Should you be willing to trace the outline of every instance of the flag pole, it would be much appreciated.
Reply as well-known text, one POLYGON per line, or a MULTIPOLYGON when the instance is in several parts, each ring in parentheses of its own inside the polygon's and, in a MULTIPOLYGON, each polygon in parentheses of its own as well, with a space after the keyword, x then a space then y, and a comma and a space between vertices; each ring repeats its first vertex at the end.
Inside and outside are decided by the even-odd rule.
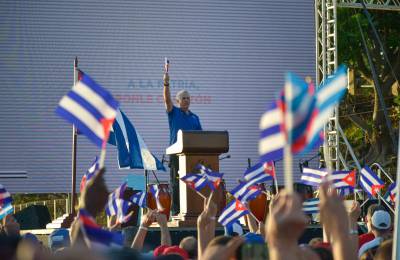
POLYGON ((273 165, 275 174, 274 174, 273 178, 275 186, 276 191, 275 195, 277 195, 279 192, 278 188, 278 184, 276 175, 275 166, 275 161, 273 161, 273 165))
POLYGON ((286 80, 284 88, 285 98, 286 110, 284 114, 284 120, 286 132, 286 142, 284 148, 284 183, 286 191, 290 194, 294 193, 293 192, 293 182, 292 161, 291 144, 292 140, 291 135, 291 128, 293 120, 293 116, 291 112, 292 106, 292 96, 293 96, 291 84, 288 84, 286 80))
MULTIPOLYGON (((395 215, 394 226, 394 235, 393 239, 392 256, 392 260, 396 260, 400 257, 400 253, 399 232, 399 227, 400 223, 399 212, 399 205, 400 201, 399 196, 400 173, 400 141, 398 143, 397 165, 397 171, 396 182, 397 194, 395 197, 395 212, 394 217, 395 215)), ((400 134, 400 126, 399 128, 399 132, 400 134)), ((400 135, 399 134, 399 139, 400 139, 400 135)))
MULTIPOLYGON (((77 147, 77 130, 75 126, 76 125, 73 125, 72 132, 72 152, 71 183, 71 195, 70 208, 70 212, 74 217, 75 215, 76 189, 76 167, 77 147)), ((74 62, 74 85, 77 83, 78 79, 78 59, 79 58, 75 57, 74 62)))

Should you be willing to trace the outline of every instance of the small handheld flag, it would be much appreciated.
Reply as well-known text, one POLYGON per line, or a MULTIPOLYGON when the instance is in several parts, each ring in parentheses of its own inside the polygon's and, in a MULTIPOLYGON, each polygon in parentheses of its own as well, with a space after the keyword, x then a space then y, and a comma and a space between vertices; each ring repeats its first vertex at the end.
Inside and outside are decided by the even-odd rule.
POLYGON ((395 181, 394 183, 390 184, 386 193, 384 196, 384 199, 388 202, 392 204, 394 204, 396 200, 397 192, 397 185, 395 181))
POLYGON ((227 226, 231 224, 241 217, 247 214, 249 214, 249 210, 239 201, 237 200, 233 200, 226 206, 218 219, 218 221, 221 225, 226 226, 227 226))
POLYGON ((181 180, 187 184, 190 187, 198 192, 199 192, 203 189, 202 188, 206 186, 209 182, 206 177, 203 176, 199 174, 189 174, 179 179, 181 180))
POLYGON ((360 182, 361 187, 366 191, 369 196, 373 197, 384 187, 384 183, 368 166, 364 166, 361 171, 361 175, 360 182))
POLYGON ((13 201, 11 196, 9 192, 6 190, 2 184, 0 184, 0 206, 2 205, 6 205, 12 203, 12 201, 13 201))
POLYGON ((109 196, 109 200, 106 206, 106 214, 109 216, 117 216, 117 223, 125 223, 130 220, 131 215, 128 211, 132 203, 128 201, 122 199, 116 198, 110 198, 109 196))
POLYGON ((123 238, 121 234, 108 231, 103 229, 99 226, 97 224, 91 215, 84 209, 79 209, 78 220, 80 224, 80 228, 83 234, 84 239, 86 243, 89 248, 94 249, 106 250, 110 247, 122 247, 123 243, 123 238))
POLYGON ((131 201, 139 206, 143 208, 145 208, 147 207, 146 192, 140 191, 136 192, 131 198, 131 201))
POLYGON ((82 192, 84 188, 85 188, 87 183, 96 173, 99 169, 99 161, 97 155, 91 165, 87 171, 83 176, 80 185, 80 192, 82 192))
POLYGON ((11 203, 7 203, 9 204, 4 204, 0 205, 0 220, 2 219, 8 215, 13 213, 14 209, 11 203))

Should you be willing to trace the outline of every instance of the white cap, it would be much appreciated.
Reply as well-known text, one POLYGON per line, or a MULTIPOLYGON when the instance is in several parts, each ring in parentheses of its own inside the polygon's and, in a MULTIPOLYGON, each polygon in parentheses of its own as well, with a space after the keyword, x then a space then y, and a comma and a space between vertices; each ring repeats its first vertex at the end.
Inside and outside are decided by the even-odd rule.
POLYGON ((374 212, 372 216, 371 221, 372 226, 378 229, 385 230, 391 227, 391 219, 390 215, 387 211, 383 210, 378 210, 374 212))

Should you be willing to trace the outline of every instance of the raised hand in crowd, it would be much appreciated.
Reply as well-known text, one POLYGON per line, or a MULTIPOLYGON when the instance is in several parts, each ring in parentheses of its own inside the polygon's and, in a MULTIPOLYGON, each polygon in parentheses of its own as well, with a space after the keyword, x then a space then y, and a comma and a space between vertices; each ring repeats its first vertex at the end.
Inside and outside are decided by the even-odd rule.
POLYGON ((307 225, 307 218, 303 211, 300 197, 297 193, 290 194, 283 190, 274 199, 271 203, 270 213, 267 219, 266 228, 266 235, 268 243, 270 259, 278 260, 283 259, 287 260, 296 259, 310 259, 315 258, 319 257, 309 250, 311 252, 305 251, 308 249, 300 249, 298 245, 298 240, 305 229, 307 225))
POLYGON ((209 197, 205 200, 203 212, 200 214, 197 220, 198 250, 198 257, 200 260, 205 249, 210 241, 214 238, 215 234, 215 230, 217 210, 216 199, 220 196, 216 191, 212 191, 209 197))
POLYGON ((210 244, 203 253, 201 257, 197 259, 212 260, 232 259, 236 259, 236 255, 239 248, 244 242, 245 241, 243 237, 241 236, 236 236, 231 238, 230 238, 229 242, 226 245, 210 244))
MULTIPOLYGON (((357 245, 358 237, 356 231, 350 229, 349 217, 342 200, 338 195, 335 189, 328 182, 321 184, 319 193, 320 197, 320 220, 327 235, 330 239, 334 259, 357 259, 357 245)), ((357 205, 352 208, 352 212, 350 212, 350 216, 354 219, 358 213, 358 209, 357 205)))
POLYGON ((156 220, 160 227, 161 237, 161 244, 159 245, 165 245, 170 246, 172 245, 171 240, 171 238, 167 223, 168 221, 166 215, 160 212, 156 212, 155 216, 156 220))
POLYGON ((137 250, 142 250, 145 238, 146 237, 149 226, 156 221, 156 217, 157 211, 155 210, 148 209, 148 211, 142 218, 141 224, 138 230, 132 243, 131 247, 137 250))

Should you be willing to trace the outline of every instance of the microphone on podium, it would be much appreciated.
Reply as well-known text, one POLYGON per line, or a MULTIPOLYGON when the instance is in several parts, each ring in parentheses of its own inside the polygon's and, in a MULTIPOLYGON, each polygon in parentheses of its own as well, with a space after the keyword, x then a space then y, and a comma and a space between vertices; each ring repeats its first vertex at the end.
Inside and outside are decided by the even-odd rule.
POLYGON ((219 161, 226 159, 232 158, 231 157, 231 155, 229 154, 224 157, 219 158, 219 161))

